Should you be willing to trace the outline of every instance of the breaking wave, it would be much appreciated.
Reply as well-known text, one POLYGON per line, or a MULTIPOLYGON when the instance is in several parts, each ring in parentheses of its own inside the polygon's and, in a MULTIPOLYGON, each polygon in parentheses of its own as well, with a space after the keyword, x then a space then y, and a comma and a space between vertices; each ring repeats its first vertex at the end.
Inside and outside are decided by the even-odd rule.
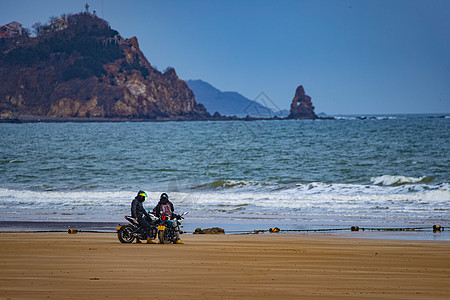
POLYGON ((210 189, 216 189, 216 190, 220 189, 241 188, 255 187, 262 186, 269 186, 272 184, 270 183, 252 181, 248 181, 228 180, 218 180, 220 181, 216 181, 209 183, 203 184, 192 187, 192 189, 197 189, 201 190, 210 189))
POLYGON ((418 183, 427 183, 431 182, 434 178, 430 176, 416 177, 397 176, 389 175, 384 175, 377 177, 373 177, 369 180, 376 185, 393 186, 418 183))
MULTIPOLYGON (((170 198, 175 205, 177 211, 189 211, 191 219, 208 219, 212 220, 226 218, 235 220, 248 218, 269 219, 295 218, 299 223, 321 223, 340 224, 346 220, 364 220, 383 225, 388 218, 392 222, 406 223, 411 222, 425 223, 429 220, 435 220, 446 223, 450 212, 450 183, 434 185, 423 184, 424 178, 390 178, 385 180, 388 185, 378 184, 369 185, 315 182, 291 184, 281 187, 277 184, 224 180, 181 191, 168 191, 170 198), (400 181, 410 184, 394 184, 400 181)), ((0 208, 3 220, 39 220, 108 221, 113 222, 121 220, 125 214, 129 214, 130 204, 135 195, 134 191, 101 192, 97 191, 39 191, 19 190, 0 188, 0 208)), ((147 191, 148 197, 143 205, 151 210, 156 204, 162 191, 147 191)), ((384 181, 377 178, 376 182, 384 181)))

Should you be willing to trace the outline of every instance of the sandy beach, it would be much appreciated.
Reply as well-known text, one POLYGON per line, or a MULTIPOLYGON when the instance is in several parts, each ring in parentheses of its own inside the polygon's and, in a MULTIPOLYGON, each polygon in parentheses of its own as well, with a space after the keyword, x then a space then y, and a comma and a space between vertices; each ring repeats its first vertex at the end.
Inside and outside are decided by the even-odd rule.
POLYGON ((61 232, 45 233, 1 232, 0 237, 0 299, 56 299, 83 298, 87 299, 110 298, 142 299, 152 297, 168 299, 289 299, 450 299, 450 242, 401 241, 341 238, 322 235, 288 235, 280 234, 246 235, 183 235, 184 245, 119 244, 115 233, 84 233, 70 234, 61 232))

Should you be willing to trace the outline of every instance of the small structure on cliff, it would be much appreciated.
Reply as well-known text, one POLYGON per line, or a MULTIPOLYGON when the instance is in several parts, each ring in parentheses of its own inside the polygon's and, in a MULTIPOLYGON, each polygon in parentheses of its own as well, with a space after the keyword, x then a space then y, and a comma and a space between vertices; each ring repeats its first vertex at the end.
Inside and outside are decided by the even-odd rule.
POLYGON ((304 93, 306 92, 301 84, 297 89, 295 95, 291 104, 290 113, 287 119, 318 119, 319 117, 315 114, 313 105, 310 97, 304 93))
POLYGON ((23 33, 23 29, 22 24, 15 21, 14 21, 0 27, 0 38, 13 38, 19 36, 21 36, 23 33))

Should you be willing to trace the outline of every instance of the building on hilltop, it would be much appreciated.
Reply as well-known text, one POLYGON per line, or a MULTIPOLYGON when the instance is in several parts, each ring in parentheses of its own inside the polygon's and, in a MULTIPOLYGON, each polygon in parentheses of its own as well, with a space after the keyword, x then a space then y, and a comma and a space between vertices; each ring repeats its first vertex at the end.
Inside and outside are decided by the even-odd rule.
POLYGON ((23 29, 22 24, 15 21, 14 21, 0 27, 0 38, 13 38, 19 36, 21 36, 23 33, 23 29))
POLYGON ((53 32, 60 31, 66 29, 68 26, 68 22, 67 18, 60 17, 62 18, 57 19, 51 24, 49 26, 53 32))

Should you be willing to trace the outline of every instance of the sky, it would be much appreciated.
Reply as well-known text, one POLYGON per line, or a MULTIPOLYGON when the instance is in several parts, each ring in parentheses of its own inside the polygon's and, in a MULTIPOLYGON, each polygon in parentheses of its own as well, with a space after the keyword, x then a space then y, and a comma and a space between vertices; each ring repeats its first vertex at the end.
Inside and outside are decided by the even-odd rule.
POLYGON ((0 25, 16 20, 29 28, 36 22, 48 23, 49 17, 84 11, 86 4, 125 38, 137 37, 142 51, 152 65, 162 71, 173 66, 181 80, 200 79, 223 91, 236 91, 250 99, 259 101, 258 95, 267 95, 269 107, 275 109, 289 109, 297 87, 302 84, 315 106, 317 113, 346 114, 450 113, 450 0, 279 0, 195 0, 136 1, 94 0, 21 0, 19 6, 15 1, 0 0, 0 25))

